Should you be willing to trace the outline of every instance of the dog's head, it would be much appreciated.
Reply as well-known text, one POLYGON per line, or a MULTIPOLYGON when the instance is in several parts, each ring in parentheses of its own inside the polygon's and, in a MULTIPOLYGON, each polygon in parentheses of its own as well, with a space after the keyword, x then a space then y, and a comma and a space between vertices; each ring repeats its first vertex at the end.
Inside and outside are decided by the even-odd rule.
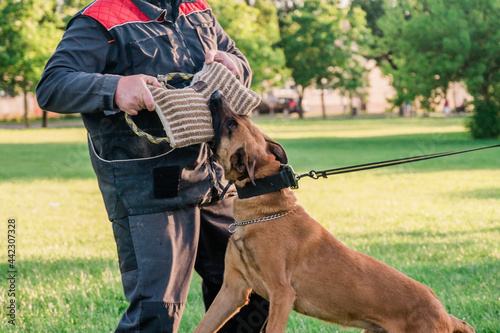
POLYGON ((285 150, 281 145, 265 135, 252 123, 248 117, 239 115, 232 110, 226 102, 222 94, 217 91, 212 94, 210 101, 210 109, 213 117, 215 150, 219 163, 223 166, 226 179, 233 181, 239 180, 247 178, 254 184, 255 179, 262 178, 276 172, 279 168, 280 164, 288 164, 288 159, 285 150))

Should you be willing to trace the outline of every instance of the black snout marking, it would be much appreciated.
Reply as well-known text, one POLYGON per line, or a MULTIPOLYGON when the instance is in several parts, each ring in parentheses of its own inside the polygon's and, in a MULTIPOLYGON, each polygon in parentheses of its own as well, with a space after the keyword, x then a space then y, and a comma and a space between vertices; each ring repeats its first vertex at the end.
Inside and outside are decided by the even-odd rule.
POLYGON ((213 116, 220 110, 223 108, 223 97, 222 93, 218 90, 214 92, 213 92, 210 98, 209 103, 210 110, 213 116))
POLYGON ((219 145, 220 141, 221 114, 223 106, 223 95, 217 89, 211 96, 209 102, 209 106, 211 113, 212 117, 212 121, 214 129, 214 145, 215 151, 219 145))

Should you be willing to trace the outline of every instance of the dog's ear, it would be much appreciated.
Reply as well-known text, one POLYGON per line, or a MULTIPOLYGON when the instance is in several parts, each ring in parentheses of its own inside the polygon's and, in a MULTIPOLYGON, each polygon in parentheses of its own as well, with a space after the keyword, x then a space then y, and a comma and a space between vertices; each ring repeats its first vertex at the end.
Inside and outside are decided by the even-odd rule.
POLYGON ((256 160, 246 153, 243 147, 240 147, 230 158, 231 165, 234 170, 241 174, 248 176, 253 185, 255 185, 255 181, 254 176, 255 172, 256 160))
POLYGON ((286 152, 282 146, 278 143, 270 138, 268 136, 264 135, 266 143, 267 143, 267 150, 275 156, 278 161, 282 164, 288 164, 288 158, 286 152))

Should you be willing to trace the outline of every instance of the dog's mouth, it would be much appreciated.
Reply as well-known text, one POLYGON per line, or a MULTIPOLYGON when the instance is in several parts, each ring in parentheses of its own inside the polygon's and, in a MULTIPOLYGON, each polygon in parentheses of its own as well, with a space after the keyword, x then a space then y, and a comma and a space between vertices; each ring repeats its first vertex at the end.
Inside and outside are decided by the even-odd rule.
POLYGON ((219 91, 215 91, 211 96, 209 102, 209 107, 211 112, 214 131, 214 138, 211 144, 212 148, 216 151, 220 144, 220 133, 221 121, 220 112, 223 108, 223 95, 219 91))
POLYGON ((223 136, 230 138, 234 130, 238 127, 238 123, 237 118, 239 117, 227 104, 223 95, 219 91, 215 91, 211 96, 209 105, 212 117, 212 121, 214 130, 214 138, 211 144, 212 147, 216 152, 218 147, 220 147, 221 140, 223 136))

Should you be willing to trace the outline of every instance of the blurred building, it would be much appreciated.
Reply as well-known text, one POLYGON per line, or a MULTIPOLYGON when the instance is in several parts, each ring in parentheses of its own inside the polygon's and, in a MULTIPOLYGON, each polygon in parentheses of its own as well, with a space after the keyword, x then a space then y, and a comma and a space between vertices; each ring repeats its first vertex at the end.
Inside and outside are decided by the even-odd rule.
MULTIPOLYGON (((387 101, 395 96, 395 90, 392 86, 388 77, 384 76, 379 67, 377 67, 374 60, 366 61, 366 67, 368 70, 368 86, 361 90, 359 95, 356 95, 351 98, 347 95, 342 95, 338 90, 326 89, 324 92, 326 114, 345 114, 349 113, 352 107, 369 114, 374 114, 388 112, 397 112, 400 110, 387 101)), ((447 100, 451 110, 455 110, 458 107, 463 107, 464 103, 472 101, 472 97, 467 92, 466 86, 463 83, 451 82, 445 98, 436 101, 435 106, 435 111, 440 112, 444 110, 445 99, 447 100)), ((304 106, 309 114, 321 114, 322 110, 322 104, 321 99, 322 91, 313 87, 308 87, 304 93, 304 106)), ((290 82, 282 88, 273 88, 268 96, 264 96, 264 99, 271 98, 299 98, 293 82, 290 82)), ((411 107, 412 111, 419 107, 419 103, 412 103, 411 107)))

